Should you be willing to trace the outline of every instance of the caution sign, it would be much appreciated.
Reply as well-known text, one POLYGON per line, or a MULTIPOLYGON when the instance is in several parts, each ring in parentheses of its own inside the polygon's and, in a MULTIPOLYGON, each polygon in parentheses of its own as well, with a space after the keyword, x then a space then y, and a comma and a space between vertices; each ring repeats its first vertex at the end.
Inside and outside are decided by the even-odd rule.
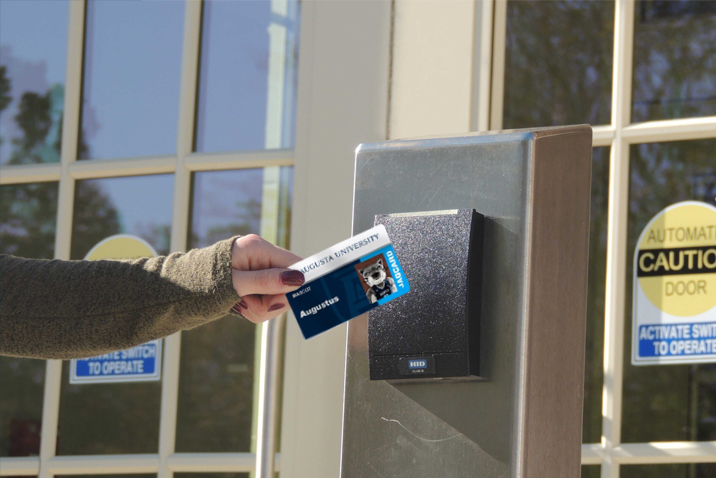
MULTIPOLYGON (((70 369, 70 383, 74 384, 91 383, 103 383, 153 381, 158 381, 161 377, 161 360, 162 340, 159 339, 125 350, 110 353, 88 358, 71 360, 70 369)), ((139 237, 128 235, 116 235, 104 239, 92 248, 86 256, 84 260, 123 259, 132 259, 144 257, 154 257, 158 255, 151 245, 139 237)))
POLYGON ((632 365, 716 362, 716 208, 705 203, 688 201, 675 204, 658 213, 648 224, 639 238, 634 256, 632 365))

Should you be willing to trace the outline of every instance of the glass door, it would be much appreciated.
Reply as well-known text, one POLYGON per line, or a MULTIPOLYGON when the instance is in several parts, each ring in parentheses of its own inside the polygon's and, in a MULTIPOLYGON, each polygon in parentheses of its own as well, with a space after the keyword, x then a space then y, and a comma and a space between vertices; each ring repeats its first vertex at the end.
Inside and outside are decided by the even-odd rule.
MULTIPOLYGON (((115 234, 132 234, 148 242, 160 255, 205 246, 233 236, 254 233, 289 248, 300 6, 298 0, 133 2, 118 0, 0 1, 1 40, 0 251, 30 258, 82 259, 98 241, 115 234)), ((0 358, 0 476, 94 475, 99 476, 163 476, 180 475, 272 476, 278 468, 279 382, 284 317, 261 327, 228 316, 202 327, 164 338, 162 376, 160 382, 69 384, 69 362, 0 358)))
POLYGON ((537 2, 511 0, 494 2, 492 83, 490 129, 502 129, 584 123, 594 125, 594 138, 588 322, 582 460, 582 477, 625 478, 698 478, 716 476, 716 379, 715 364, 651 366, 637 367, 631 365, 632 260, 637 238, 648 221, 660 210, 678 201, 695 200, 716 205, 716 2, 685 1, 583 1, 561 0, 537 2))

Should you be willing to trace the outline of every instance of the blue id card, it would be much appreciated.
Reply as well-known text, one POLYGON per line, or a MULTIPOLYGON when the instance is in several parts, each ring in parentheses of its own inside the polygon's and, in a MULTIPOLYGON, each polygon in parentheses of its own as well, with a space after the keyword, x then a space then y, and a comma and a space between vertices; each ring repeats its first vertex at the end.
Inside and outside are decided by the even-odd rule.
POLYGON ((408 292, 410 287, 384 226, 379 225, 295 264, 289 268, 302 271, 307 279, 302 287, 286 295, 303 334, 306 339, 310 338, 345 322, 408 292))

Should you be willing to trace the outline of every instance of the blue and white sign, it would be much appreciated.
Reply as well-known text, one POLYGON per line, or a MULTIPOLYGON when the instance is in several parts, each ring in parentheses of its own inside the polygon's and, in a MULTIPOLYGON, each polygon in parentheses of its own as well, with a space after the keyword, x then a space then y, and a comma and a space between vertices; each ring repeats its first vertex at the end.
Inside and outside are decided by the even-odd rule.
POLYGON ((161 377, 161 359, 162 339, 153 341, 125 350, 112 352, 88 358, 72 360, 70 370, 70 383, 74 384, 91 383, 105 383, 151 381, 158 381, 161 377))
POLYGON ((709 204, 692 201, 687 201, 672 205, 659 213, 647 224, 638 241, 634 256, 632 365, 653 365, 716 362, 716 208, 709 204))

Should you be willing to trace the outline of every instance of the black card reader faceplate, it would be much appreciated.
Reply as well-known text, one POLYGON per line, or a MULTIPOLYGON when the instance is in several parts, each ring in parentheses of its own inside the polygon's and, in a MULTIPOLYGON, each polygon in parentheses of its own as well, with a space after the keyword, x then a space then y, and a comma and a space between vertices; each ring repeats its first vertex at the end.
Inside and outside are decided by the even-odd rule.
POLYGON ((482 273, 482 256, 484 217, 474 210, 454 210, 408 214, 376 215, 375 224, 384 224, 410 285, 410 292, 371 311, 368 325, 370 373, 371 380, 455 377, 479 377, 480 306, 482 273), (408 361, 423 357, 430 357, 431 366, 420 372, 406 372, 405 365, 408 361))

